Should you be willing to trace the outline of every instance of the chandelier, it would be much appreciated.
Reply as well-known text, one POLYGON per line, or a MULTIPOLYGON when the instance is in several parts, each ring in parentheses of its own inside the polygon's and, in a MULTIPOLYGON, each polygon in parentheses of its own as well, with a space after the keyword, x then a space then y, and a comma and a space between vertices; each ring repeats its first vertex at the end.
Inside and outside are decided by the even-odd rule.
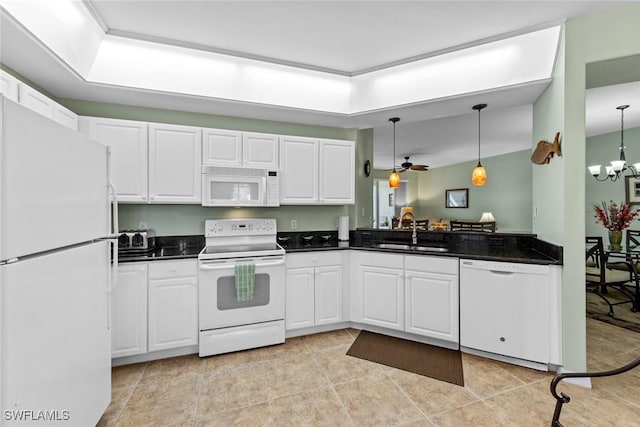
POLYGON ((635 178, 640 178, 640 162, 629 166, 627 166, 624 149, 626 148, 624 145, 624 110, 630 106, 628 105, 622 105, 615 108, 621 111, 621 115, 620 148, 619 146, 620 153, 619 160, 614 160, 610 162, 610 166, 605 166, 606 175, 602 178, 599 177, 601 170, 601 165, 596 165, 588 166, 588 169, 591 175, 598 181, 605 181, 608 179, 614 182, 621 178, 626 170, 635 178))

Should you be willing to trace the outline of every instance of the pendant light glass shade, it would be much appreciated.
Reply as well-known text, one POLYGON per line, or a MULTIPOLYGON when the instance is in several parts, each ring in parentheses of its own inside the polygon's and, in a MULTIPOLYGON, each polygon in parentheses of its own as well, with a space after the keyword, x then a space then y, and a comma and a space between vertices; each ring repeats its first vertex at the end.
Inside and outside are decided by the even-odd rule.
POLYGON ((393 163, 394 165, 393 170, 390 174, 388 180, 390 189, 396 189, 400 187, 400 177, 399 173, 395 169, 395 152, 396 130, 396 124, 400 119, 396 117, 388 119, 393 123, 393 163))
POLYGON ((485 185, 487 178, 486 169, 479 162, 478 164, 474 169, 472 173, 472 182, 474 186, 481 186, 485 185))
POLYGON ((400 175, 396 170, 392 171, 388 178, 389 186, 391 189, 395 189, 400 187, 400 175))
POLYGON ((481 110, 488 106, 485 104, 477 104, 472 107, 473 109, 478 111, 478 164, 474 169, 472 173, 472 184, 475 186, 481 186, 485 185, 487 179, 487 175, 486 170, 482 165, 480 159, 480 114, 481 110))

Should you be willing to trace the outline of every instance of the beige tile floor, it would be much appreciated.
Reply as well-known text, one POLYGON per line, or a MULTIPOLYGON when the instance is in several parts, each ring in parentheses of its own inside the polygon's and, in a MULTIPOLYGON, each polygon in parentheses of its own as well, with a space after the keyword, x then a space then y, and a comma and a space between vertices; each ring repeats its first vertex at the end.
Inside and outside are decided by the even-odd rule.
MULTIPOLYGON (((291 339, 281 345, 200 359, 195 355, 174 358, 114 368, 112 378, 112 401, 99 426, 356 426, 549 426, 555 403, 548 390, 552 375, 467 354, 463 355, 465 386, 461 387, 344 355, 359 331, 348 329, 291 339)), ((566 426, 640 426, 640 368, 614 378, 595 379, 591 390, 568 384, 560 386, 573 400, 563 408, 561 422, 566 426)), ((590 370, 604 370, 619 366, 640 356, 640 334, 588 318, 588 362, 590 370)))

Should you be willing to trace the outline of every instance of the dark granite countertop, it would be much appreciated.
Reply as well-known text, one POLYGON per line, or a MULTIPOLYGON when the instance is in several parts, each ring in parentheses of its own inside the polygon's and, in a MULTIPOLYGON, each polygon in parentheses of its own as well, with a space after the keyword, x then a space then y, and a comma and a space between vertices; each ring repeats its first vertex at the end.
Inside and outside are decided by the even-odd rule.
POLYGON ((118 257, 120 263, 133 262, 140 262, 166 260, 197 258, 205 243, 204 236, 197 235, 191 236, 159 236, 155 238, 155 246, 145 251, 119 251, 118 257))
MULTIPOLYGON (((532 234, 517 234, 474 232, 418 232, 418 245, 447 248, 447 252, 438 252, 380 248, 373 246, 381 242, 405 244, 411 244, 411 231, 389 231, 361 229, 350 232, 350 242, 339 242, 337 236, 337 231, 279 232, 277 238, 279 244, 289 253, 350 249, 419 255, 454 257, 494 261, 554 265, 562 265, 562 248, 543 241, 532 234)), ((156 246, 148 251, 131 253, 119 252, 119 261, 123 263, 196 258, 206 243, 203 235, 156 237, 156 246)))
POLYGON ((350 233, 351 249, 383 251, 390 252, 454 257, 503 262, 512 262, 534 264, 561 265, 563 261, 562 248, 539 239, 533 234, 511 233, 466 232, 417 232, 418 245, 447 248, 447 252, 441 252, 389 249, 381 249, 373 246, 379 242, 388 242, 407 244, 411 244, 411 231, 382 231, 366 229, 360 230, 350 233))

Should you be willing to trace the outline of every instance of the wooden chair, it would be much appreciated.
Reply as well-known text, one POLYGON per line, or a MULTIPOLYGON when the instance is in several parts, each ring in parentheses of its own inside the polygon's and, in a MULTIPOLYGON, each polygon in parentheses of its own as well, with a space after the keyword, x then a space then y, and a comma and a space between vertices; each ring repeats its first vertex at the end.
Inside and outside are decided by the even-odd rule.
POLYGON ((450 220, 450 231, 479 231, 496 232, 496 221, 490 222, 464 221, 454 220, 450 220))
MULTIPOLYGON (((627 264, 627 270, 607 268, 607 256, 605 255, 602 237, 585 237, 586 251, 586 274, 585 281, 587 290, 594 293, 606 302, 609 307, 608 315, 612 317, 614 316, 613 306, 617 305, 631 303, 633 308, 635 299, 633 294, 627 289, 631 281, 635 279, 633 275, 633 269, 624 256, 620 261, 616 261, 616 264, 627 264), (613 288, 620 292, 624 299, 622 301, 612 302, 607 296, 608 292, 608 288, 613 288)), ((616 258, 616 255, 611 254, 609 257, 616 258)))

